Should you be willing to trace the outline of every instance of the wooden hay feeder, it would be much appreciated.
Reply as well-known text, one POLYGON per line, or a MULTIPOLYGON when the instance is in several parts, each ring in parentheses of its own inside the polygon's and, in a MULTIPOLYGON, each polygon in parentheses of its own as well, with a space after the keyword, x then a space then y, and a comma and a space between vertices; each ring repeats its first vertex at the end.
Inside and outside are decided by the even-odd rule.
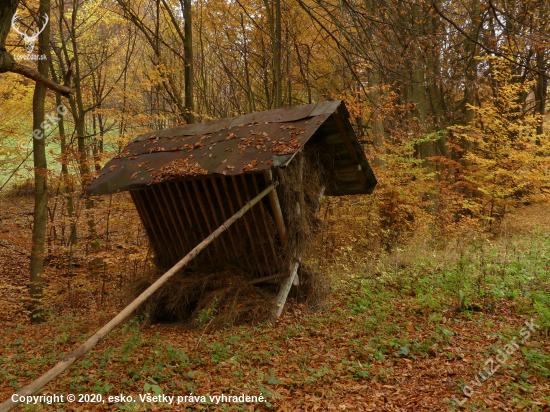
MULTIPOLYGON (((218 238, 193 261, 194 266, 234 265, 257 276, 253 283, 278 279, 281 286, 273 312, 277 317, 281 312, 292 284, 297 282, 297 270, 301 257, 298 251, 288 250, 296 245, 288 237, 292 232, 288 227, 287 215, 298 212, 291 206, 279 200, 286 190, 305 191, 306 187, 292 181, 293 188, 283 177, 286 168, 299 167, 300 183, 308 181, 302 178, 302 161, 308 153, 314 153, 324 169, 323 181, 318 183, 315 204, 323 197, 372 193, 377 182, 349 121, 349 115, 342 100, 274 110, 198 124, 192 124, 143 134, 127 146, 123 152, 108 162, 97 177, 86 189, 87 194, 103 195, 119 191, 129 191, 149 238, 157 266, 167 268, 176 263, 248 202, 274 183, 281 183, 218 238)), ((319 204, 311 206, 315 211, 319 204)))

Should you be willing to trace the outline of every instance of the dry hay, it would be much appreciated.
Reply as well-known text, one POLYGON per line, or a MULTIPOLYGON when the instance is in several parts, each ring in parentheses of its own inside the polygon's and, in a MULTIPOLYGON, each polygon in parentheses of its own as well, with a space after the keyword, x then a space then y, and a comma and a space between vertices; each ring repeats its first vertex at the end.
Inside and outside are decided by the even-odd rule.
MULTIPOLYGON (((183 270, 175 275, 139 308, 137 315, 148 314, 147 322, 183 322, 191 326, 200 327, 211 322, 213 327, 220 327, 249 322, 258 322, 268 318, 270 307, 269 302, 273 302, 276 291, 274 287, 269 288, 257 287, 250 284, 251 275, 235 267, 218 268, 214 267, 194 270, 183 270)), ((163 273, 158 271, 149 276, 142 278, 131 284, 127 291, 127 300, 132 300, 158 279, 163 273)))
POLYGON ((278 193, 286 224, 288 245, 282 253, 282 268, 289 267, 297 258, 301 257, 301 265, 298 275, 302 284, 299 291, 301 296, 311 308, 321 307, 329 291, 328 279, 318 270, 315 260, 315 252, 319 250, 318 246, 320 242, 321 220, 316 216, 320 206, 322 188, 329 185, 329 174, 325 167, 328 162, 319 152, 311 150, 299 152, 286 169, 279 169, 277 174, 280 182, 280 189, 278 193))
MULTIPOLYGON (((184 269, 170 280, 145 303, 140 310, 140 314, 147 313, 149 322, 163 321, 176 322, 185 322, 192 326, 203 326, 207 323, 220 327, 247 322, 259 322, 267 320, 280 285, 262 283, 254 285, 249 283, 256 276, 234 266, 217 266, 208 268, 184 269)), ((315 242, 319 240, 321 221, 315 216, 320 206, 322 187, 328 185, 327 176, 324 166, 326 159, 322 159, 318 152, 299 152, 287 168, 276 170, 275 177, 279 182, 278 194, 287 230, 287 246, 279 251, 280 261, 272 263, 280 268, 281 280, 289 274, 288 269, 298 258, 301 262, 298 274, 301 283, 289 296, 307 304, 312 309, 322 308, 329 289, 328 280, 316 267, 312 252, 319 249, 314 247, 315 242)), ((128 299, 132 300, 163 274, 160 270, 155 274, 139 280, 128 289, 128 299)))

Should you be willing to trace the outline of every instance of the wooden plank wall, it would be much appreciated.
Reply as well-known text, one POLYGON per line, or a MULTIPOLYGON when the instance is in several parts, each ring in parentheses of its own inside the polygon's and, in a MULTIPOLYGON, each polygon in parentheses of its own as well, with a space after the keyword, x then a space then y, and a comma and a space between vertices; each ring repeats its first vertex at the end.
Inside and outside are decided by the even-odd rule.
MULTIPOLYGON (((261 172, 236 176, 210 176, 156 184, 147 189, 131 191, 132 198, 149 238, 158 267, 171 267, 249 201, 267 187, 265 177, 261 172)), ((279 272, 281 245, 270 201, 265 197, 221 236, 195 260, 194 266, 222 266, 229 263, 260 277, 269 276, 279 272)))

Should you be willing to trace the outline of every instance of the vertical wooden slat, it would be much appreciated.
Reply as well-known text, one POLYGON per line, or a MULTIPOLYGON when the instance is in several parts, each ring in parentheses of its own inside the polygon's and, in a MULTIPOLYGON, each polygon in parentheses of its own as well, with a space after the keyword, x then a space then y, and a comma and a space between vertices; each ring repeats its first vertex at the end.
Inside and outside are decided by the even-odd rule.
MULTIPOLYGON (((250 266, 250 262, 247 253, 242 253, 242 248, 240 254, 232 232, 237 229, 235 225, 233 228, 227 230, 233 249, 233 253, 236 259, 236 262, 240 264, 239 259, 242 259, 244 254, 244 258, 247 262, 247 266, 251 267, 250 266)), ((219 204, 222 215, 224 221, 228 219, 228 216, 226 212, 226 206, 219 189, 215 177, 212 177, 211 180, 214 191, 219 204)), ((226 199, 226 200, 229 205, 230 199, 226 199)))
MULTIPOLYGON (((218 217, 218 213, 216 210, 215 203, 213 202, 210 190, 208 187, 206 178, 202 177, 201 180, 203 186, 205 190, 206 197, 216 226, 219 226, 222 222, 219 221, 218 217)), ((229 260, 233 260, 229 250, 230 249, 227 245, 225 236, 221 236, 220 238, 223 244, 224 249, 226 255, 229 260)))
MULTIPOLYGON (((253 209, 252 208, 251 212, 255 230, 258 236, 258 241, 262 250, 264 259, 266 264, 266 270, 271 271, 275 268, 272 262, 271 265, 268 259, 268 254, 264 245, 264 237, 260 227, 261 227, 260 219, 258 216, 258 209, 257 207, 253 209)), ((241 175, 241 178, 244 189, 244 193, 247 201, 251 201, 250 193, 248 188, 248 184, 246 180, 246 175, 241 175)))
POLYGON ((176 253, 173 247, 171 247, 170 237, 167 233, 165 228, 163 228, 163 224, 161 218, 153 209, 153 200, 152 202, 153 195, 149 193, 149 189, 145 189, 144 194, 147 201, 148 202, 144 202, 150 213, 152 217, 153 223, 156 222, 160 232, 162 240, 159 244, 159 251, 163 251, 167 249, 169 253, 173 259, 177 258, 176 253))
MULTIPOLYGON (((209 217, 197 183, 197 180, 193 179, 191 182, 197 197, 197 200, 208 229, 208 235, 214 230, 209 217)), ((221 255, 220 249, 227 255, 227 250, 224 243, 221 246, 218 238, 213 243, 214 247, 218 250, 218 255, 221 255)))
POLYGON ((152 215, 151 209, 147 206, 147 202, 145 192, 145 190, 139 190, 141 191, 136 191, 135 196, 146 219, 153 234, 155 242, 154 249, 156 253, 156 257, 159 258, 164 256, 162 252, 165 250, 162 247, 164 239, 157 224, 155 224, 155 221, 152 215))
POLYGON ((151 244, 153 250, 157 253, 158 244, 158 240, 156 235, 153 229, 150 221, 148 215, 141 204, 137 191, 130 191, 130 194, 137 210, 143 225, 146 231, 151 244))
MULTIPOLYGON (((185 213, 190 230, 194 240, 195 245, 199 243, 199 240, 196 235, 195 230, 196 225, 193 224, 193 220, 187 206, 188 199, 186 199, 182 192, 178 183, 179 182, 173 182, 174 187, 175 187, 179 197, 185 213)), ((172 194, 172 190, 170 188, 170 193, 172 194)), ((170 187, 170 183, 168 183, 169 187, 170 187)))
POLYGON ((195 204, 192 199, 190 189, 188 188, 187 181, 182 181, 182 186, 184 189, 186 193, 187 198, 192 210, 195 220, 196 226, 198 227, 202 239, 200 240, 207 238, 208 234, 204 232, 208 232, 208 228, 207 227, 205 231, 200 223, 199 216, 199 215, 196 209, 195 204))
POLYGON ((178 254, 178 258, 185 255, 183 246, 175 231, 174 223, 171 218, 166 211, 166 208, 158 185, 151 186, 152 190, 153 197, 160 211, 161 217, 164 223, 166 229, 175 247, 176 253, 178 254), (177 249, 180 249, 181 254, 177 252, 177 249))
MULTIPOLYGON (((208 227, 204 228, 201 224, 200 216, 195 203, 191 195, 191 191, 188 185, 188 181, 182 181, 182 185, 186 192, 189 204, 190 204, 193 214, 195 218, 196 225, 199 229, 201 236, 201 241, 207 237, 209 233, 208 227)), ((207 248, 206 250, 210 260, 213 260, 215 252, 210 249, 212 248, 207 248)), ((213 244, 214 248, 216 247, 216 244, 213 244)), ((206 223, 205 219, 203 219, 205 222, 206 223)))
POLYGON ((189 249, 190 251, 198 242, 194 243, 189 237, 187 228, 185 224, 185 220, 182 215, 180 205, 171 187, 169 181, 166 185, 166 190, 168 193, 172 202, 172 204, 177 215, 180 225, 182 231, 189 249))
POLYGON ((177 224, 179 220, 176 213, 172 211, 172 204, 171 200, 165 191, 164 184, 161 183, 156 186, 158 190, 162 197, 164 205, 165 205, 169 215, 170 219, 171 226, 176 234, 180 242, 183 254, 187 254, 191 249, 184 238, 182 232, 185 230, 182 228, 178 230, 177 224))
MULTIPOLYGON (((254 241, 254 237, 250 227, 254 224, 250 220, 249 216, 245 216, 243 219, 245 223, 248 234, 250 238, 255 257, 258 264, 258 267, 261 272, 262 265, 258 259, 258 255, 256 252, 256 246, 254 241)), ((243 207, 244 202, 243 202, 242 198, 238 184, 236 176, 231 176, 234 187, 236 194, 237 200, 240 207, 243 207)), ((265 261, 265 250, 262 243, 260 241, 260 245, 263 252, 264 259, 265 261)), ((267 260, 266 263, 268 265, 267 260)))
MULTIPOLYGON (((247 220, 243 217, 242 221, 244 225, 246 233, 247 233, 250 241, 254 257, 254 261, 256 265, 256 269, 259 271, 261 270, 261 266, 258 261, 256 257, 256 249, 253 238, 251 234, 250 228, 247 220)), ((232 200, 228 184, 226 178, 222 178, 222 183, 230 205, 231 213, 234 214, 233 200, 232 200)), ((237 194, 239 189, 236 189, 237 194)))
MULTIPOLYGON (((181 185, 176 182, 174 182, 176 188, 180 198, 194 239, 195 239, 195 244, 199 244, 205 237, 201 226, 198 220, 196 212, 193 201, 188 192, 187 186, 181 181, 181 185), (190 205, 194 216, 196 217, 194 221, 192 215, 189 210, 188 205, 190 205), (195 228, 198 228, 200 238, 200 241, 197 235, 195 228), (182 186, 185 193, 185 195, 181 188, 182 186)), ((212 259, 212 254, 211 250, 207 247, 206 252, 209 258, 212 259)))
MULTIPOLYGON (((262 202, 257 203, 259 204, 261 215, 268 238, 274 257, 274 262, 278 262, 278 255, 276 251, 271 229, 267 217, 267 213, 265 210, 262 202)), ((259 187, 256 179, 255 174, 252 174, 252 179, 255 190, 254 196, 260 193, 259 187)))

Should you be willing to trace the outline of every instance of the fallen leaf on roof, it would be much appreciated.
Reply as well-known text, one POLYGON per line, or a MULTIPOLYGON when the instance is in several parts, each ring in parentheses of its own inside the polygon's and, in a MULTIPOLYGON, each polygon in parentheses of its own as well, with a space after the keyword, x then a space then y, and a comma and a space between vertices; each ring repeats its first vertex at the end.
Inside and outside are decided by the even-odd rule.
POLYGON ((209 172, 204 169, 197 163, 191 161, 191 156, 189 157, 179 158, 163 166, 157 171, 152 173, 153 182, 158 183, 175 178, 186 177, 190 177, 207 174, 209 172))

